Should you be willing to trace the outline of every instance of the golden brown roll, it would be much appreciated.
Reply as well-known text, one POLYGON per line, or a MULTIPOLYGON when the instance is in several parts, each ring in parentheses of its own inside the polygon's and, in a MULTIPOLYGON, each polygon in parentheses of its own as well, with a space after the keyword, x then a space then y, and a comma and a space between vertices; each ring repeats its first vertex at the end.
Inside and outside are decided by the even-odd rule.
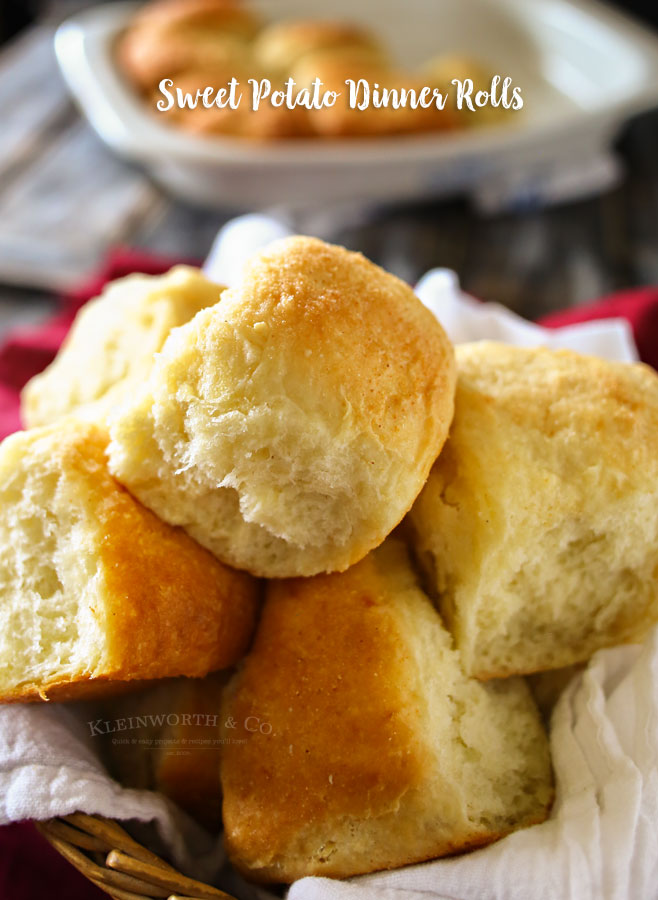
POLYGON ((467 87, 466 83, 469 79, 473 84, 473 90, 470 96, 473 103, 475 95, 480 91, 491 93, 493 79, 496 73, 478 60, 461 54, 443 54, 431 59, 422 66, 419 74, 425 83, 448 94, 447 113, 455 127, 464 128, 494 125, 513 120, 512 109, 506 109, 503 105, 495 106, 490 102, 471 111, 464 100, 460 110, 457 105, 458 87, 453 81, 461 81, 467 87))
POLYGON ((345 569, 382 541, 411 506, 445 440, 452 415, 455 372, 452 348, 440 325, 405 284, 359 255, 312 238, 298 237, 278 241, 250 261, 241 287, 223 292, 222 301, 170 335, 141 393, 123 407, 111 424, 110 466, 113 473, 146 505, 171 524, 179 524, 224 562, 263 576, 279 577, 345 569))
POLYGON ((257 588, 253 580, 222 565, 182 532, 168 526, 140 504, 108 474, 105 455, 106 435, 95 425, 69 422, 11 435, 0 447, 0 701, 74 698, 96 693, 96 686, 184 675, 197 678, 237 662, 249 643, 257 608, 257 588))
POLYGON ((566 351, 519 348, 486 342, 459 346, 456 410, 450 437, 410 515, 416 551, 454 635, 467 671, 481 679, 560 668, 585 660, 598 648, 641 639, 658 616, 658 376, 646 366, 607 362, 566 351))
POLYGON ((437 613, 418 585, 402 543, 390 539, 346 573, 270 583, 254 645, 228 689, 222 715, 226 735, 233 739, 223 747, 221 776, 226 847, 233 865, 255 881, 286 882, 309 875, 344 877, 408 864, 486 844, 514 829, 544 820, 553 797, 548 743, 531 695, 521 678, 485 684, 466 678, 437 613))
POLYGON ((26 427, 45 425, 69 415, 102 423, 113 408, 134 391, 148 375, 156 353, 161 349, 171 329, 188 321, 201 309, 219 301, 222 287, 210 281, 197 269, 187 266, 176 266, 163 276, 132 275, 110 283, 99 297, 89 302, 80 310, 66 339, 52 364, 28 382, 21 395, 21 416, 26 427))
POLYGON ((355 52, 381 64, 387 64, 387 54, 375 36, 367 30, 353 23, 328 20, 297 20, 278 22, 263 29, 258 36, 254 45, 254 54, 265 68, 282 76, 287 76, 296 65, 308 55, 323 52, 350 53, 355 52))
POLYGON ((112 774, 126 787, 159 791, 183 809, 210 831, 219 831, 221 819, 221 796, 219 772, 219 758, 221 743, 221 694, 227 674, 222 671, 203 678, 183 678, 166 680, 140 692, 96 704, 91 727, 94 734, 102 737, 106 757, 112 774))
POLYGON ((146 27, 154 29, 164 27, 172 31, 181 29, 218 30, 238 35, 246 40, 252 38, 260 27, 260 22, 252 10, 240 0, 151 0, 142 6, 133 18, 132 23, 135 27, 146 27))
POLYGON ((421 97, 425 82, 412 74, 396 69, 372 56, 357 49, 348 51, 322 51, 307 54, 293 69, 291 74, 297 85, 304 87, 311 86, 316 78, 321 80, 324 91, 335 91, 338 95, 335 105, 311 110, 308 117, 310 125, 317 135, 334 138, 356 136, 364 137, 408 134, 452 128, 455 116, 448 107, 442 111, 434 106, 424 107, 415 99, 421 97), (355 92, 355 104, 350 105, 350 90, 355 92), (388 98, 387 105, 378 105, 386 93, 388 98), (347 84, 348 79, 355 83, 354 88, 347 84), (368 85, 368 95, 364 83, 368 85))
POLYGON ((307 112, 302 108, 273 107, 267 103, 256 110, 243 106, 236 110, 214 108, 207 110, 195 110, 193 114, 183 117, 179 124, 190 133, 209 136, 228 136, 259 141, 268 141, 309 137, 311 133, 307 112))
POLYGON ((259 27, 259 22, 251 12, 234 0, 158 0, 148 4, 137 14, 117 45, 117 61, 123 73, 138 89, 149 92, 155 88, 163 78, 171 78, 188 69, 208 69, 243 64, 250 59, 249 43, 259 27))
MULTIPOLYGON (((211 71, 197 70, 187 71, 173 79, 173 85, 167 89, 177 100, 179 90, 195 98, 208 87, 212 87, 214 97, 218 89, 227 88, 231 78, 236 78, 240 84, 243 96, 237 109, 221 108, 216 105, 206 107, 199 101, 195 108, 173 106, 169 111, 156 113, 166 121, 194 134, 225 136, 267 141, 267 140, 306 137, 310 134, 310 123, 308 111, 302 107, 275 106, 267 101, 260 104, 258 109, 252 109, 248 79, 265 77, 261 71, 236 66, 211 71)), ((152 96, 152 108, 157 111, 157 103, 166 99, 159 91, 152 96)), ((282 89, 279 85, 272 88, 277 90, 282 89)))

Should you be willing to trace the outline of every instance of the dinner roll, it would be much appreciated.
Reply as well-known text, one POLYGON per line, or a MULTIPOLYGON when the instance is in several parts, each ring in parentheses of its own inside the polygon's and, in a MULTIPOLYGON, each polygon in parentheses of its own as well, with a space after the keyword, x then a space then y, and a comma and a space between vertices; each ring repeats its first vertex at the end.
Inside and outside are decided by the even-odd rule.
POLYGON ((226 672, 218 672, 203 678, 181 678, 162 681, 151 687, 129 695, 102 701, 94 707, 90 727, 95 736, 101 737, 105 757, 111 772, 125 787, 158 791, 166 796, 210 831, 219 831, 221 822, 221 799, 219 769, 219 756, 221 744, 221 693, 226 680, 226 672))
MULTIPOLYGON (((163 79, 172 79, 176 83, 178 78, 190 71, 201 69, 212 72, 220 72, 225 69, 250 68, 251 55, 248 46, 241 40, 232 35, 204 33, 198 38, 191 38, 185 31, 170 33, 163 39, 158 30, 139 29, 128 32, 120 45, 118 61, 121 69, 136 88, 146 95, 157 91, 158 99, 164 98, 158 87, 163 79)), ((217 74, 209 83, 216 84, 220 78, 217 74)), ((254 69, 249 77, 257 77, 254 69)))
POLYGON ((257 590, 252 578, 224 567, 180 530, 172 529, 140 504, 108 474, 105 456, 106 436, 96 425, 70 422, 11 435, 0 446, 0 701, 79 697, 94 693, 97 685, 182 675, 197 676, 232 665, 246 649, 252 631, 257 603, 257 590))
POLYGON ((132 26, 154 29, 165 28, 172 32, 189 29, 195 31, 212 31, 230 33, 247 40, 252 39, 260 27, 260 22, 255 14, 240 0, 152 0, 140 8, 132 18, 132 26))
POLYGON ((205 69, 242 64, 250 58, 249 43, 258 29, 260 23, 242 4, 231 0, 158 0, 144 6, 134 17, 127 30, 119 39, 116 52, 119 68, 138 90, 148 93, 154 89, 163 78, 172 78, 189 69, 205 69))
POLYGON ((402 543, 392 538, 345 573, 270 583, 253 647, 228 689, 221 720, 231 741, 223 746, 221 769, 225 842, 230 859, 250 880, 286 882, 309 875, 343 877, 417 862, 488 843, 514 829, 544 820, 553 797, 548 743, 531 695, 521 678, 483 684, 464 676, 449 636, 428 598, 420 589, 402 543))
POLYGON ((312 238, 294 237, 273 243, 248 264, 242 286, 225 291, 220 304, 204 311, 169 337, 143 390, 121 409, 111 424, 110 469, 142 502, 171 524, 178 524, 223 561, 262 576, 280 577, 346 569, 384 539, 412 504, 444 442, 452 416, 455 372, 452 348, 440 325, 405 284, 359 255, 312 238))
MULTIPOLYGON (((254 110, 250 102, 241 102, 237 109, 219 107, 215 105, 206 107, 199 101, 194 107, 173 105, 169 110, 159 113, 165 121, 192 133, 202 135, 217 135, 268 141, 276 139, 304 137, 310 133, 309 112, 303 107, 290 108, 284 105, 278 107, 265 102, 254 110)), ((169 90, 173 97, 178 97, 177 91, 196 99, 209 85, 215 91, 227 86, 231 78, 235 77, 241 84, 246 85, 249 78, 258 78, 263 74, 251 69, 227 66, 222 70, 217 68, 214 72, 190 70, 174 78, 174 85, 169 90)), ((164 97, 158 92, 152 96, 153 110, 164 97)))
POLYGON ((445 110, 454 125, 461 128, 468 127, 478 127, 503 123, 509 124, 519 112, 500 105, 495 107, 492 103, 470 110, 467 103, 464 99, 461 109, 457 106, 458 91, 454 81, 461 81, 466 89, 468 79, 473 83, 473 90, 470 95, 472 104, 478 91, 490 93, 492 89, 492 82, 496 74, 495 69, 490 68, 479 60, 462 54, 442 54, 429 60, 421 67, 420 74, 426 84, 447 94, 449 99, 445 110))
POLYGON ((460 650, 467 671, 481 679, 564 667, 585 660, 598 648, 640 639, 658 616, 658 376, 646 366, 607 362, 566 351, 518 348, 486 342, 458 347, 458 382, 455 418, 449 439, 410 515, 416 550, 460 650))
POLYGON ((386 52, 374 35, 367 30, 353 23, 341 21, 295 19, 297 20, 277 22, 263 29, 259 34, 254 45, 254 53, 264 67, 282 76, 286 77, 291 71, 305 56, 322 51, 339 52, 357 52, 370 58, 373 62, 386 63, 387 57, 386 52))
POLYGON ((21 395, 21 413, 24 424, 29 427, 49 424, 70 414, 89 420, 103 421, 110 410, 141 383, 150 371, 155 353, 160 350, 171 329, 188 321, 201 309, 218 302, 223 288, 205 278, 199 270, 186 266, 178 266, 161 276, 133 275, 111 282, 99 297, 86 304, 80 311, 56 359, 46 370, 29 381, 21 395))
POLYGON ((425 83, 406 72, 394 68, 370 54, 355 49, 346 51, 325 50, 307 54, 293 67, 292 76, 299 87, 311 87, 315 79, 319 77, 325 91, 335 91, 338 95, 335 105, 310 111, 308 115, 309 124, 317 135, 329 137, 398 135, 451 128, 454 117, 449 110, 439 110, 434 105, 427 108, 417 105, 425 83), (359 86, 356 90, 356 106, 350 103, 350 89, 346 84, 349 79, 359 86), (375 88, 379 97, 388 96, 388 106, 374 105, 375 88), (363 91, 365 82, 370 86, 368 95, 363 91), (358 107, 366 101, 370 104, 365 110, 358 107))

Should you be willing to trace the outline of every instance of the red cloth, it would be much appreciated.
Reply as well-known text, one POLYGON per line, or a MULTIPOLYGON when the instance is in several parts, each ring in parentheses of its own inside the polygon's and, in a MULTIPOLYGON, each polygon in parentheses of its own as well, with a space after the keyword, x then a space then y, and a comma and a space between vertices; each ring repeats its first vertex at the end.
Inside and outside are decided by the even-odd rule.
MULTIPOLYGON (((127 250, 121 250, 112 254, 98 276, 74 293, 62 299, 60 311, 51 320, 40 326, 15 333, 0 346, 0 438, 20 428, 18 413, 19 392, 24 384, 52 360, 76 313, 84 302, 97 294, 107 281, 136 271, 156 275, 167 270, 174 262, 127 250)), ((97 889, 59 856, 30 824, 21 823, 0 828, 0 900, 35 900, 42 897, 45 889, 72 900, 99 900, 107 895, 97 889)), ((646 288, 624 292, 589 305, 550 315, 541 320, 541 324, 551 328, 598 318, 625 317, 631 323, 641 358, 658 370, 658 288, 646 288)))
POLYGON ((635 341, 641 359, 658 370, 658 287, 648 287, 621 292, 602 299, 594 303, 565 310, 547 316, 539 320, 540 325, 555 328, 587 321, 593 319, 626 318, 632 326, 635 341))
POLYGON ((0 828, 0 900, 39 900, 47 896, 66 898, 66 900, 108 900, 108 895, 93 885, 89 880, 76 870, 41 836, 33 825, 28 823, 17 823, 0 828))

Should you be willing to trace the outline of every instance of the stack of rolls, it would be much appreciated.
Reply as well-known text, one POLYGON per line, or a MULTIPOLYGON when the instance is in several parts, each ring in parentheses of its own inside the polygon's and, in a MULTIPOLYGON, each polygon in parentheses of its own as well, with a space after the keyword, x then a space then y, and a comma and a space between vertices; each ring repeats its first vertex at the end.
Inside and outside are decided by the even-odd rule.
POLYGON ((163 120, 193 133, 267 140, 307 137, 360 137, 408 134, 451 129, 461 122, 451 103, 443 109, 418 107, 353 109, 349 106, 346 79, 364 79, 381 89, 418 91, 437 83, 433 76, 428 82, 424 69, 414 72, 401 69, 370 29, 352 22, 332 19, 296 19, 265 24, 237 0, 153 0, 138 10, 116 44, 116 62, 123 76, 163 120), (198 99, 208 87, 217 91, 236 78, 244 95, 250 94, 249 79, 270 81, 273 91, 282 89, 291 77, 298 91, 309 87, 319 78, 323 91, 336 91, 340 95, 333 107, 310 110, 302 106, 273 105, 266 99, 254 110, 249 96, 244 96, 237 108, 206 106, 198 99), (159 86, 167 78, 167 91, 178 91, 195 101, 180 108, 177 104, 159 113, 158 102, 166 99, 159 86))
POLYGON ((165 750, 141 765, 112 753, 115 771, 139 773, 136 783, 161 789, 211 827, 217 827, 220 793, 226 847, 234 865, 252 881, 287 882, 309 874, 342 877, 396 867, 480 846, 546 818, 554 795, 549 750, 541 715, 523 676, 581 666, 597 649, 640 639, 658 619, 658 377, 644 366, 608 363, 576 354, 485 343, 452 348, 440 325, 408 286, 361 256, 315 239, 296 236, 271 245, 249 261, 239 287, 224 289, 186 269, 165 278, 120 281, 81 313, 55 363, 25 388, 25 417, 34 427, 5 441, 0 450, 3 603, 0 607, 0 700, 74 698, 173 677, 130 707, 175 710, 175 722, 152 724, 148 740, 196 739, 189 717, 210 715, 218 750, 197 755, 194 766, 175 765, 165 750), (97 321, 106 336, 94 346, 94 377, 88 383, 77 364, 97 321), (181 679, 217 673, 188 691, 181 679))

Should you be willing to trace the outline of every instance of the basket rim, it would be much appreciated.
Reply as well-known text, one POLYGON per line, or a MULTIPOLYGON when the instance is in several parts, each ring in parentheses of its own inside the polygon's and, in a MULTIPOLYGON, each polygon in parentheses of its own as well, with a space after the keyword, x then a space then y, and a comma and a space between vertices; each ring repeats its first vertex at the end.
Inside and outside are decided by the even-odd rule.
POLYGON ((69 815, 33 822, 39 832, 63 857, 91 882, 116 900, 164 900, 237 900, 233 896, 214 887, 187 877, 131 837, 116 821, 100 816, 77 812, 69 815))

